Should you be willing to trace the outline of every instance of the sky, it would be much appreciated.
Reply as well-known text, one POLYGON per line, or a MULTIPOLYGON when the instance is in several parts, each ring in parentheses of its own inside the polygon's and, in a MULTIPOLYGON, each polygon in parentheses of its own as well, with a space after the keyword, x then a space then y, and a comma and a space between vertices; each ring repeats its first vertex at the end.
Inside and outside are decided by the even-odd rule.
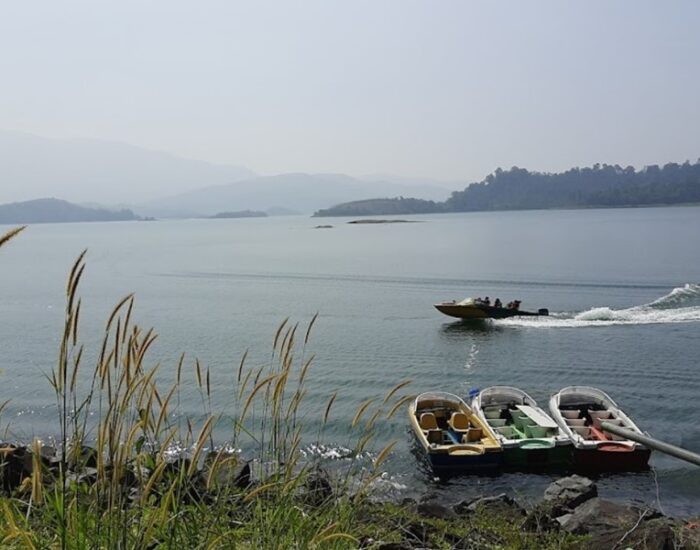
POLYGON ((477 182, 497 167, 519 166, 546 172, 601 162, 640 166, 700 158, 700 3, 693 0, 666 2, 634 0, 572 2, 542 1, 471 2, 466 0, 236 1, 121 0, 117 1, 0 1, 0 128, 56 138, 95 138, 125 142, 194 159, 241 165, 263 175, 290 172, 333 172, 353 175, 384 174, 477 182))

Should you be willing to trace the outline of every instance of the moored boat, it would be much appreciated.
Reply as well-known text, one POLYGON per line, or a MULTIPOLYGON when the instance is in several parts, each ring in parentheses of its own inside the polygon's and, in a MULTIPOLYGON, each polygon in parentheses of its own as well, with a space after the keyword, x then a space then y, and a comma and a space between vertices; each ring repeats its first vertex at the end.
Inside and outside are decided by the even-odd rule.
POLYGON ((571 440, 574 446, 574 467, 583 470, 606 471, 634 471, 647 469, 651 450, 636 442, 602 431, 601 422, 611 423, 630 431, 643 434, 636 425, 605 392, 596 388, 585 386, 570 386, 553 395, 550 400, 550 412, 552 417, 571 440))
POLYGON ((469 298, 461 301, 457 301, 453 300, 439 303, 434 305, 437 310, 446 315, 453 317, 467 320, 480 319, 501 319, 518 316, 546 316, 550 314, 547 308, 541 308, 536 312, 520 310, 519 307, 497 307, 487 304, 482 301, 475 299, 469 298))
POLYGON ((502 464, 502 449, 492 429, 459 397, 445 392, 434 391, 420 394, 409 405, 409 418, 412 429, 426 456, 435 474, 450 474, 492 472, 502 464))
POLYGON ((555 421, 543 410, 531 396, 518 388, 506 386, 494 386, 475 392, 471 404, 473 411, 493 429, 503 449, 504 466, 515 469, 564 469, 570 466, 572 451, 571 440, 555 421))

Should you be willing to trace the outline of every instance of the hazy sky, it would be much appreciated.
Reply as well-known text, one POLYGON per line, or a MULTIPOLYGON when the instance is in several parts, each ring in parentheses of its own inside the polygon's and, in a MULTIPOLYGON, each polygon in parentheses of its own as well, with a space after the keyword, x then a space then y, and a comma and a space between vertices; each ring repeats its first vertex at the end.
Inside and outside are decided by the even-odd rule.
POLYGON ((498 166, 553 170, 601 162, 639 165, 700 158, 700 1, 683 1, 489 2, 447 1, 217 1, 26 1, 0 2, 0 127, 54 137, 90 137, 117 140, 206 160, 244 165, 263 174, 298 171, 362 174, 383 173, 477 181, 498 166))

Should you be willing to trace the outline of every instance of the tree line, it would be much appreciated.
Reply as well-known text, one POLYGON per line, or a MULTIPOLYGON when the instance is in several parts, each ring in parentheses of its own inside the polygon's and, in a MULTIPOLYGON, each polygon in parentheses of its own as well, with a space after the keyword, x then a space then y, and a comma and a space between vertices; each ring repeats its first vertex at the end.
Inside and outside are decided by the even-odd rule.
POLYGON ((600 164, 582 168, 576 167, 560 173, 538 172, 516 167, 506 170, 499 168, 480 182, 471 184, 461 191, 455 191, 444 203, 418 199, 396 198, 371 199, 340 204, 328 209, 317 211, 314 216, 376 215, 531 209, 608 207, 700 203, 700 159, 694 163, 651 165, 637 171, 633 166, 622 167, 618 165, 600 164))

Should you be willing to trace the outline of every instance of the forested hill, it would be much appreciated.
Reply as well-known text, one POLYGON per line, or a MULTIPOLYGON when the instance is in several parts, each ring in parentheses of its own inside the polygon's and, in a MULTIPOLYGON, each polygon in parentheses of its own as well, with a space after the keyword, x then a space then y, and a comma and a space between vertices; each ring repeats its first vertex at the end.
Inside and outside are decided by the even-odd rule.
POLYGON ((686 162, 682 164, 670 163, 663 166, 651 165, 638 171, 631 167, 622 168, 618 165, 597 164, 592 167, 574 168, 561 173, 531 172, 525 169, 514 167, 506 171, 499 168, 481 182, 471 184, 462 191, 455 191, 445 203, 409 199, 375 199, 342 204, 317 212, 316 216, 370 215, 532 209, 667 205, 700 203, 700 160, 693 164, 686 162))
POLYGON ((676 204, 700 202, 700 161, 694 164, 686 163, 681 165, 673 163, 661 167, 653 165, 637 171, 632 167, 623 168, 617 165, 595 165, 590 168, 574 168, 562 173, 538 173, 515 167, 507 171, 497 170, 480 183, 472 184, 463 191, 454 192, 445 204, 447 211, 463 211, 529 209, 566 207, 588 207, 635 206, 659 204, 676 204))
POLYGON ((108 221, 135 220, 141 219, 130 210, 126 209, 117 211, 79 206, 62 200, 50 198, 0 205, 0 224, 54 223, 73 222, 108 221))

